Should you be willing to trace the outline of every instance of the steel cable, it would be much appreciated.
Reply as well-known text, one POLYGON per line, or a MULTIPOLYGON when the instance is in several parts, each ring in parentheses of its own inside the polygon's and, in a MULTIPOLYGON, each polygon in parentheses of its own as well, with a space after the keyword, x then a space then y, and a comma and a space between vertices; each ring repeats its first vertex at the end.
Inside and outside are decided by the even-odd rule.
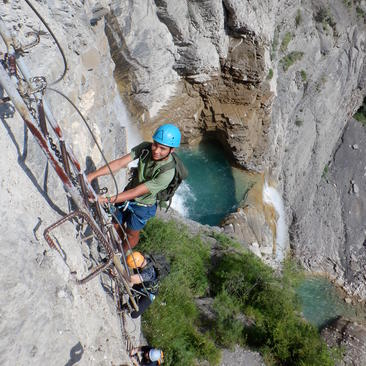
POLYGON ((56 37, 46 22, 43 18, 30 2, 29 0, 25 0, 25 1, 41 21, 53 38, 62 56, 64 64, 64 69, 62 75, 57 79, 53 82, 48 85, 54 85, 62 80, 66 74, 68 65, 67 66, 67 61, 63 50, 56 37))
POLYGON ((57 93, 66 99, 75 109, 85 124, 95 143, 102 157, 105 162, 112 177, 115 185, 116 190, 116 194, 114 199, 112 203, 115 203, 117 199, 118 193, 119 195, 118 185, 114 174, 113 173, 111 168, 102 150, 95 136, 88 123, 83 115, 73 102, 63 93, 58 90, 53 88, 47 87, 47 90, 50 90, 57 93))

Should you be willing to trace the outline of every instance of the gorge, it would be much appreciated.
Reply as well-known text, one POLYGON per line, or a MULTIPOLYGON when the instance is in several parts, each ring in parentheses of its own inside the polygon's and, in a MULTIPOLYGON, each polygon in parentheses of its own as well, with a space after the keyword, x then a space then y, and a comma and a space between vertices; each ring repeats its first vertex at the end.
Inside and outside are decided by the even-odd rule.
MULTIPOLYGON (((45 0, 33 2, 60 41, 68 63, 66 76, 56 87, 68 96, 86 116, 109 161, 127 152, 138 140, 148 138, 161 121, 171 121, 181 128, 185 144, 196 146, 209 136, 220 142, 234 165, 260 178, 236 209, 225 218, 220 230, 235 239, 273 267, 289 252, 311 273, 326 276, 342 289, 350 301, 363 303, 366 298, 365 254, 366 184, 366 128, 352 117, 362 104, 366 94, 366 2, 362 0, 337 1, 287 0, 246 1, 242 0, 215 0, 193 1, 152 0, 120 1, 45 0), (282 221, 288 228, 283 234, 283 254, 276 258, 273 254, 276 243, 278 214, 266 204, 263 191, 266 182, 278 191, 284 202, 282 221)), ((93 261, 95 249, 84 246, 80 249, 72 228, 60 236, 60 242, 67 243, 67 259, 51 252, 41 234, 45 228, 69 210, 64 191, 11 103, 0 103, 1 134, 1 215, 2 249, 0 280, 5 293, 1 297, 1 363, 20 364, 53 364, 54 358, 71 366, 82 348, 81 364, 111 365, 127 361, 118 319, 111 301, 97 280, 78 288, 69 272, 81 267, 85 272, 93 261)), ((62 59, 52 39, 36 16, 24 2, 18 0, 4 1, 0 7, 0 15, 6 26, 22 45, 29 44, 32 31, 40 35, 40 43, 22 55, 34 76, 44 76, 50 84, 62 71, 62 59)), ((58 117, 67 139, 86 171, 103 163, 95 143, 82 125, 76 112, 58 95, 47 91, 46 98, 58 117)), ((135 342, 142 340, 138 324, 127 324, 132 330, 136 325, 135 342)), ((121 187, 127 180, 122 173, 117 178, 121 187)), ((6 51, 5 44, 0 41, 0 58, 6 51)), ((113 183, 105 179, 101 183, 113 190, 113 183)), ((362 365, 362 353, 356 364, 362 365)), ((1 87, 1 98, 7 96, 1 87)))

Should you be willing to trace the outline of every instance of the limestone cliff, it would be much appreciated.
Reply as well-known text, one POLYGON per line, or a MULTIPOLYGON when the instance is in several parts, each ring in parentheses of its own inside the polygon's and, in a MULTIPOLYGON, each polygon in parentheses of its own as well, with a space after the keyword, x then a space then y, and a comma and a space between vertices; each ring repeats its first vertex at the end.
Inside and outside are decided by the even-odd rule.
MULTIPOLYGON (((42 235, 45 228, 70 211, 69 202, 61 183, 39 147, 10 102, 0 104, 0 142, 1 200, 0 213, 2 218, 0 224, 1 237, 0 276, 1 289, 0 304, 0 364, 7 365, 114 365, 127 361, 120 321, 116 314, 113 296, 104 289, 110 287, 110 282, 105 277, 102 282, 96 279, 83 286, 77 285, 71 272, 80 278, 96 263, 98 252, 92 250, 80 239, 83 229, 76 230, 73 224, 66 224, 54 233, 61 253, 50 249, 42 235)), ((122 127, 118 121, 123 115, 123 109, 113 77, 114 65, 110 58, 108 44, 102 23, 92 27, 89 22, 92 17, 92 8, 77 1, 33 2, 60 42, 68 63, 68 69, 64 79, 52 87, 61 91, 73 101, 87 118, 93 131, 105 148, 106 158, 112 159, 126 148, 122 127)), ((63 61, 55 43, 40 21, 24 1, 3 1, 0 6, 0 15, 9 31, 25 46, 35 41, 35 32, 40 32, 40 42, 23 56, 33 76, 45 76, 49 85, 63 73, 63 61)), ((77 113, 61 96, 49 90, 46 97, 72 148, 84 169, 92 164, 101 165, 101 158, 90 135, 77 113)), ((0 40, 0 51, 6 53, 5 44, 0 40)), ((4 90, 0 84, 0 96, 4 97, 4 90)))
MULTIPOLYGON (((122 1, 119 6, 120 12, 108 15, 106 30, 117 67, 116 74, 122 93, 133 108, 134 114, 149 133, 160 120, 172 120, 181 126, 186 142, 195 144, 203 135, 211 134, 230 152, 234 160, 244 168, 269 174, 283 194, 294 252, 310 270, 326 273, 337 280, 351 293, 357 292, 365 300, 365 282, 356 274, 360 267, 353 258, 366 238, 363 234, 357 242, 348 240, 342 227, 346 225, 342 211, 342 191, 331 194, 331 185, 323 191, 322 174, 331 159, 347 122, 361 104, 366 92, 366 76, 365 70, 366 4, 364 0, 336 1, 245 1, 227 0, 185 1, 153 0, 147 1, 122 1), (328 211, 330 205, 335 208, 331 216, 328 211)), ((248 232, 248 213, 244 211, 235 218, 239 233, 248 232)), ((268 225, 264 225, 263 238, 268 241, 268 225)), ((356 184, 364 194, 364 185, 356 184)), ((243 242, 251 240, 242 236, 243 242)))

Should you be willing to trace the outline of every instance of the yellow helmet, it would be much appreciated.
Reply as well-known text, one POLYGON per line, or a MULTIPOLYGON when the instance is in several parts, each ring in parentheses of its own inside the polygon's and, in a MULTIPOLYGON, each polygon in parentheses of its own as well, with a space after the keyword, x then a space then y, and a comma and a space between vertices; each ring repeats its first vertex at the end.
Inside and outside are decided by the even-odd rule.
POLYGON ((140 252, 136 251, 127 256, 126 260, 127 266, 133 269, 141 267, 145 259, 143 255, 140 252))

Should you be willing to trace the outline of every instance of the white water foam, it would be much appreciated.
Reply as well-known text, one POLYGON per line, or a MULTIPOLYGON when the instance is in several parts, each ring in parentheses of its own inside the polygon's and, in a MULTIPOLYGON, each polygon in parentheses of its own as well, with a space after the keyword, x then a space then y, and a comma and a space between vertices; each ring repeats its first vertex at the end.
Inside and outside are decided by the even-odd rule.
POLYGON ((288 237, 288 231, 285 219, 285 212, 282 198, 278 191, 273 187, 269 186, 267 182, 265 182, 263 190, 263 198, 264 202, 273 206, 278 214, 278 218, 276 228, 276 262, 282 262, 284 258, 287 247, 288 237))
POLYGON ((142 142, 142 138, 136 125, 136 124, 131 123, 127 110, 120 96, 118 94, 114 100, 114 108, 117 113, 116 113, 119 117, 120 125, 126 128, 127 144, 127 150, 129 151, 135 146, 142 142))
MULTIPOLYGON (((136 125, 136 124, 131 123, 127 110, 120 96, 118 94, 114 100, 114 109, 116 110, 119 117, 119 121, 121 126, 125 127, 126 131, 127 149, 128 153, 135 146, 142 142, 142 138, 140 133, 136 125)), ((137 166, 138 161, 137 160, 130 163, 129 166, 137 166)))
POLYGON ((182 183, 176 192, 172 200, 172 204, 171 207, 185 217, 189 217, 189 202, 193 202, 196 201, 196 198, 191 190, 189 186, 186 182, 182 182, 182 183))

